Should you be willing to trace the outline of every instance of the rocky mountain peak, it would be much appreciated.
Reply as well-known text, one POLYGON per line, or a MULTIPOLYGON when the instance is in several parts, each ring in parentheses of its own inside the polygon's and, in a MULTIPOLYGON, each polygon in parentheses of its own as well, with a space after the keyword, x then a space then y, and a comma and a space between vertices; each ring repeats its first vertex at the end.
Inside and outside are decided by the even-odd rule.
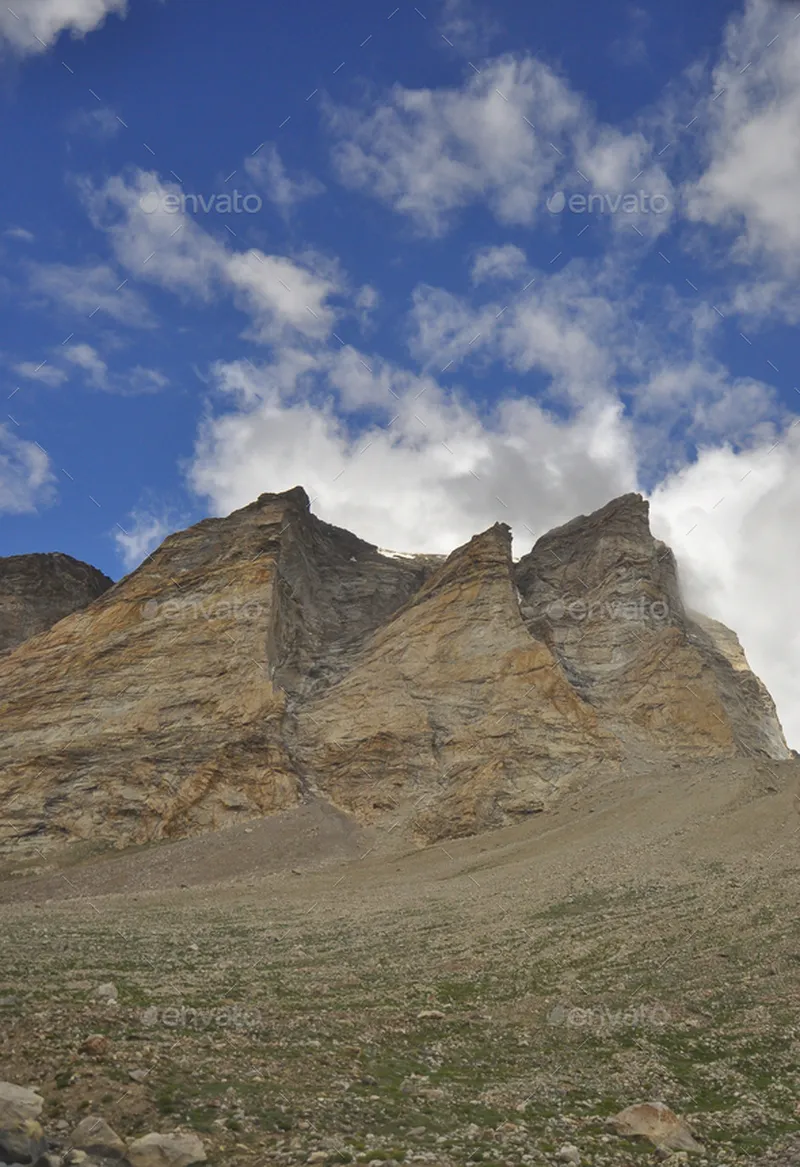
POLYGON ((57 841, 93 838, 119 844, 198 833, 322 798, 367 824, 395 821, 420 840, 472 833, 542 809, 569 789, 590 783, 637 758, 789 757, 772 701, 727 628, 684 611, 672 552, 649 533, 647 500, 629 493, 550 532, 514 565, 508 524, 496 523, 447 556, 391 555, 314 515, 306 492, 298 486, 172 535, 130 577, 0 659, 3 737, 0 747, 0 848, 54 846, 57 841))

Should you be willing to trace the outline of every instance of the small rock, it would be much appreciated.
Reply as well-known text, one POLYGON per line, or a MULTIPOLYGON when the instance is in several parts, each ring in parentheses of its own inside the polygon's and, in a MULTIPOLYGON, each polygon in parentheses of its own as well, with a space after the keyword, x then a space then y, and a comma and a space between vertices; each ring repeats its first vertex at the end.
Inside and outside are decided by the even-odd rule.
POLYGON ((419 1126, 409 1130, 408 1134, 413 1137, 419 1136, 425 1134, 427 1128, 424 1126, 419 1126))
POLYGON ((142 1069, 136 1069, 128 1071, 128 1077, 135 1082, 140 1083, 146 1080, 149 1075, 149 1071, 142 1069))
POLYGON ((94 1034, 86 1038, 80 1046, 80 1051, 94 1057, 102 1057, 107 1053, 109 1046, 109 1040, 105 1035, 99 1034, 94 1034))
POLYGON ((439 1020, 444 1019, 446 1015, 443 1011, 434 1009, 422 1010, 417 1015, 417 1019, 421 1020, 426 1019, 434 1019, 439 1020))
POLYGON ((326 1161, 328 1157, 327 1152, 321 1150, 312 1152, 305 1161, 310 1164, 313 1163, 321 1163, 326 1161))
POLYGON ((190 1167, 194 1164, 206 1162, 206 1155, 202 1143, 196 1135, 172 1133, 166 1134, 150 1133, 130 1144, 126 1156, 131 1167, 190 1167))
POLYGON ((97 999, 109 1002, 113 1001, 117 1002, 118 994, 116 987, 113 983, 109 982, 99 985, 95 991, 94 995, 97 999))
POLYGON ((556 1157, 561 1162, 572 1164, 576 1167, 579 1167, 581 1160, 578 1148, 571 1144, 564 1144, 558 1151, 556 1157))
POLYGON ((123 1155, 125 1151, 125 1143, 105 1121, 102 1117, 94 1115, 87 1115, 76 1127, 69 1138, 75 1148, 103 1155, 123 1155))

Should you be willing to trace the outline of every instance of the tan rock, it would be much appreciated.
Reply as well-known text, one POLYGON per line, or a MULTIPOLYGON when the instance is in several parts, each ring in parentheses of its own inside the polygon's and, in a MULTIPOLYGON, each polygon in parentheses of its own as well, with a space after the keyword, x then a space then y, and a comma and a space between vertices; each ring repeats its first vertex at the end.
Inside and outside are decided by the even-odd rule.
POLYGON ((116 846, 197 834, 293 807, 308 797, 323 797, 367 824, 401 825, 420 841, 465 835, 541 811, 565 789, 590 783, 633 757, 651 764, 668 757, 728 758, 737 754, 790 757, 770 697, 749 669, 732 632, 684 610, 672 553, 650 535, 646 502, 630 494, 545 536, 516 566, 511 561, 509 528, 499 523, 447 557, 392 555, 314 517, 304 490, 296 488, 170 536, 146 563, 90 604, 0 659, 0 851, 46 850, 71 839, 116 846))
POLYGON ((631 1105, 608 1120, 608 1126, 621 1136, 646 1138, 656 1146, 674 1151, 703 1152, 703 1147, 693 1136, 687 1124, 662 1102, 647 1102, 631 1105))
POLYGON ((129 1145, 126 1156, 131 1167, 190 1167, 194 1164, 205 1162, 207 1157, 201 1141, 195 1134, 186 1134, 170 1133, 166 1134, 150 1133, 136 1140, 129 1145))

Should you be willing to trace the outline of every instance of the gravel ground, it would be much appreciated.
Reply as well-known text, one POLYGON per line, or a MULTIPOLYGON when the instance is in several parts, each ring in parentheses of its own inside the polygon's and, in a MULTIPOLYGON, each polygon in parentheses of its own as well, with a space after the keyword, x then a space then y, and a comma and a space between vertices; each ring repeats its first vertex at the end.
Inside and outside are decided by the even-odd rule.
POLYGON ((797 767, 739 764, 626 776, 564 799, 557 809, 504 830, 423 850, 409 848, 400 829, 365 834, 321 807, 214 836, 61 866, 32 878, 5 878, 0 913, 4 939, 0 992, 2 1077, 43 1091, 46 1128, 64 1130, 87 1112, 99 1112, 128 1140, 147 1130, 195 1130, 214 1165, 322 1162, 555 1164, 564 1145, 576 1147, 584 1164, 621 1165, 658 1161, 655 1147, 613 1135, 605 1119, 634 1102, 660 1099, 685 1118, 706 1151, 690 1158, 713 1167, 800 1164, 800 962, 797 767), (117 1003, 97 999, 97 987, 114 984, 117 1003))

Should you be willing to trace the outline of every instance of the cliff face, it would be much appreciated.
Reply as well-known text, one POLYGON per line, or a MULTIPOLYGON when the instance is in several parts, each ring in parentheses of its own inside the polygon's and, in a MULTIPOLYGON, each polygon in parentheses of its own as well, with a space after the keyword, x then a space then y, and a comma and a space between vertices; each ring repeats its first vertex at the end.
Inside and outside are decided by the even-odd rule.
POLYGON ((93 603, 17 647, 0 661, 0 848, 23 850, 78 839, 124 844, 187 835, 286 808, 309 796, 327 798, 364 821, 403 821, 420 840, 470 833, 540 809, 560 790, 620 766, 631 746, 706 757, 758 752, 774 757, 789 756, 769 695, 748 669, 734 636, 717 624, 687 616, 681 603, 672 554, 649 534, 646 503, 630 495, 546 535, 516 567, 511 561, 509 529, 498 524, 449 556, 393 557, 312 515, 306 493, 298 487, 169 537, 144 565, 93 603))
POLYGON ((637 493, 618 498, 588 517, 582 516, 544 536, 518 564, 516 574, 527 628, 551 647, 576 690, 623 739, 650 744, 674 755, 699 756, 758 754, 775 758, 790 758, 772 700, 761 682, 751 673, 735 635, 713 620, 688 616, 681 599, 674 556, 668 547, 650 535, 647 503, 637 493))
POLYGON ((95 568, 64 554, 54 553, 22 555, 0 558, 0 654, 10 650, 76 611, 87 606, 111 586, 113 581, 95 568))

